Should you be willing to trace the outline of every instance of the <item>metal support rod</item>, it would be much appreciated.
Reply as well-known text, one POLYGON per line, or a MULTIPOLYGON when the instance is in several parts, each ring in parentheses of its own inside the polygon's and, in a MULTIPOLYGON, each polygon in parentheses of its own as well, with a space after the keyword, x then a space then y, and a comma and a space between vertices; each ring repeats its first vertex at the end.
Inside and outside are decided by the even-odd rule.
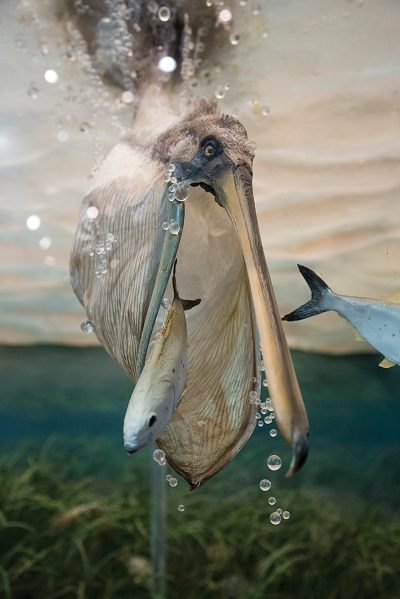
POLYGON ((151 474, 151 500, 150 523, 150 541, 152 572, 152 582, 151 593, 152 599, 166 599, 167 543, 166 535, 167 533, 167 521, 166 466, 161 466, 153 460, 151 451, 151 462, 150 466, 151 474))

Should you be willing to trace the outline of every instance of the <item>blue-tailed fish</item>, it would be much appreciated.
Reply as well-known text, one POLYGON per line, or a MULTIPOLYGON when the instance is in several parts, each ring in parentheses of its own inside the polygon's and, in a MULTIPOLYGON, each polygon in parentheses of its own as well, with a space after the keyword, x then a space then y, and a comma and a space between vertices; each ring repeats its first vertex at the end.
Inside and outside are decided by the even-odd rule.
POLYGON ((185 312, 198 305, 201 300, 184 300, 180 298, 176 284, 176 260, 175 262, 173 277, 174 301, 166 314, 162 328, 149 350, 145 364, 130 400, 125 417, 123 430, 124 438, 124 446, 130 456, 156 440, 166 428, 176 407, 185 385, 187 374, 187 330, 185 312))
POLYGON ((352 325, 352 326, 361 336, 386 357, 379 366, 389 367, 400 363, 400 303, 386 299, 373 299, 339 295, 333 292, 325 282, 312 270, 302 265, 298 265, 299 270, 309 286, 312 296, 310 301, 283 317, 283 321, 298 321, 328 311, 335 311, 352 325))

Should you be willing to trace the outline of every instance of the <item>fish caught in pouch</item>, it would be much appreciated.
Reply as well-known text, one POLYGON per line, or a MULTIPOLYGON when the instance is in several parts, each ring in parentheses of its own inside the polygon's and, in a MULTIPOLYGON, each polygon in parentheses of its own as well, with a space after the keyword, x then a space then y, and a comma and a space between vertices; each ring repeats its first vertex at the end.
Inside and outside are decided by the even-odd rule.
POLYGON ((179 296, 176 284, 176 260, 173 275, 174 299, 172 305, 166 314, 162 329, 149 352, 145 365, 129 402, 124 422, 124 446, 130 456, 136 453, 156 440, 166 428, 176 407, 185 385, 187 374, 187 329, 184 311, 189 310, 200 303, 201 299, 193 300, 182 300, 179 296))

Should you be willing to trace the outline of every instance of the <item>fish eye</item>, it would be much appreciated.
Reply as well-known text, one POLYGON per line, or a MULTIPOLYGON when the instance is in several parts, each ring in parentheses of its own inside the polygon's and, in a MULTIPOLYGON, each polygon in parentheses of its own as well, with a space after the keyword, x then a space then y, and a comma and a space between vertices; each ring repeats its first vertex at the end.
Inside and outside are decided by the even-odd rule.
POLYGON ((216 142, 212 140, 211 140, 209 141, 208 141, 204 148, 203 152, 205 157, 210 158, 211 158, 215 155, 217 151, 217 147, 218 147, 216 142))
POLYGON ((149 427, 151 427, 156 423, 157 419, 158 418, 154 415, 150 418, 149 423, 149 427))

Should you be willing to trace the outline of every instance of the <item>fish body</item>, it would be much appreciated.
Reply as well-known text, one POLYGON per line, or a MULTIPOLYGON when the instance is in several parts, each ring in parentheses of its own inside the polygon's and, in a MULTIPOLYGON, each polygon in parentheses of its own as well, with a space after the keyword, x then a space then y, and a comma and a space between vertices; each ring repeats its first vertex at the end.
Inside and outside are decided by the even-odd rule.
POLYGON ((395 364, 400 365, 400 303, 388 300, 363 298, 339 295, 333 292, 324 281, 309 268, 298 265, 300 271, 310 288, 312 295, 312 299, 291 313, 284 316, 282 320, 291 321, 300 320, 331 310, 335 311, 353 326, 363 338, 384 355, 386 359, 395 364))
POLYGON ((166 428, 177 406, 178 401, 185 385, 187 374, 187 329, 184 311, 198 304, 201 300, 182 300, 176 290, 175 269, 173 278, 174 288, 174 300, 165 317, 162 329, 155 341, 152 349, 149 353, 143 369, 129 402, 124 421, 124 446, 130 456, 156 440, 166 428))

